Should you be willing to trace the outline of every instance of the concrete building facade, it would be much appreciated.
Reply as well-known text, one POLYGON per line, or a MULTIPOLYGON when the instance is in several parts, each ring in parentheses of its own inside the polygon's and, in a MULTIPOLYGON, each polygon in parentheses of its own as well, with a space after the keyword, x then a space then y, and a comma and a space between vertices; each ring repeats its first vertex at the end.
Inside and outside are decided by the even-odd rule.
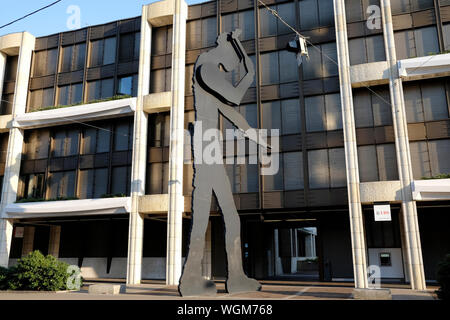
MULTIPOLYGON (((239 163, 226 166, 242 224, 244 268, 250 276, 262 279, 286 275, 302 277, 302 270, 322 281, 354 280, 356 288, 368 288, 368 266, 380 266, 382 280, 408 282, 413 290, 425 290, 427 281, 434 281, 437 263, 450 251, 449 224, 450 188, 450 134, 450 10, 450 0, 262 0, 308 39, 310 57, 299 66, 295 55, 285 48, 296 35, 256 0, 217 0, 189 6, 182 0, 164 0, 144 6, 140 17, 37 38, 26 32, 0 36, 0 81, 1 103, 0 130, 0 173, 2 189, 0 227, 0 266, 7 266, 36 249, 80 267, 85 278, 121 278, 134 285, 145 279, 165 279, 168 285, 177 285, 182 269, 190 227, 193 171, 189 129, 195 118, 192 86, 193 68, 198 56, 214 47, 218 33, 242 29, 241 43, 255 64, 257 76, 238 110, 254 128, 280 130, 280 170, 273 176, 261 176, 262 165, 239 163), (390 204, 391 221, 375 221, 374 204, 390 204)), ((213 199, 202 268, 204 277, 215 279, 225 277, 226 269, 222 221, 217 203, 213 199)), ((234 84, 242 78, 241 69, 229 76, 234 84)), ((230 121, 221 118, 221 130, 232 128, 230 121)))

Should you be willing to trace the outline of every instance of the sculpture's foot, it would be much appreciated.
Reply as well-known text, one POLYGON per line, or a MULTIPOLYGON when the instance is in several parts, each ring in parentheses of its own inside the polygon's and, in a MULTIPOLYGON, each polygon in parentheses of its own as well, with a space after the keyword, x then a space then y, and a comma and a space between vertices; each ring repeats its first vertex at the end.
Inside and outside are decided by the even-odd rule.
POLYGON ((235 276, 229 276, 229 277, 226 283, 226 288, 228 293, 231 294, 242 292, 250 292, 261 291, 262 286, 259 282, 254 279, 248 278, 244 273, 243 275, 235 276))
POLYGON ((216 285, 213 281, 207 280, 202 277, 191 277, 189 278, 183 278, 180 282, 179 288, 179 292, 183 297, 196 296, 215 296, 217 293, 216 285))

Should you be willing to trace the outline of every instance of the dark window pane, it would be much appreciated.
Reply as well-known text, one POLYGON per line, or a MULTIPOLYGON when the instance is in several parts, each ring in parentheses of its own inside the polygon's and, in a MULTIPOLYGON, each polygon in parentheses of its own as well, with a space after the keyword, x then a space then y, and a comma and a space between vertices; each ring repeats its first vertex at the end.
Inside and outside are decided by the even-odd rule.
POLYGON ((106 79, 101 81, 101 99, 105 99, 113 96, 114 94, 114 79, 106 79))
POLYGON ((301 133, 301 124, 300 107, 298 99, 293 99, 291 100, 284 100, 281 102, 282 114, 282 131, 283 135, 301 133))
POLYGON ((330 177, 330 187, 335 188, 346 187, 347 185, 346 169, 345 160, 345 152, 344 148, 339 148, 335 149, 329 149, 329 155, 330 177))
POLYGON ((83 148, 82 153, 85 154, 94 154, 96 149, 96 143, 97 129, 93 128, 89 128, 84 130, 83 148))
POLYGON ((328 131, 337 130, 342 129, 342 121, 341 100, 340 94, 331 94, 329 95, 325 95, 326 118, 326 127, 328 131))
POLYGON ((132 95, 133 91, 133 78, 131 75, 130 77, 126 77, 122 78, 119 79, 119 83, 118 94, 121 95, 132 95))
POLYGON ((310 132, 325 131, 325 126, 326 120, 325 113, 324 96, 314 96, 305 98, 306 118, 307 131, 310 132))
POLYGON ((426 56, 431 54, 440 53, 438 38, 437 31, 436 27, 432 27, 427 27, 414 30, 415 42, 416 46, 417 56, 426 56))
POLYGON ((47 107, 55 105, 54 104, 54 89, 52 88, 47 88, 49 89, 44 89, 42 93, 42 102, 41 106, 43 107, 47 107))
POLYGON ((101 81, 90 81, 92 82, 88 82, 88 101, 98 100, 101 99, 101 81))
POLYGON ((398 180, 398 173, 396 155, 395 144, 388 144, 384 145, 377 145, 377 152, 379 175, 380 181, 391 181, 398 180))
POLYGON ((374 125, 377 126, 388 125, 392 125, 392 112, 390 102, 390 93, 388 88, 384 88, 382 89, 374 89, 372 93, 371 92, 372 98, 372 105, 374 116, 374 125))
MULTIPOLYGON (((277 19, 265 8, 260 8, 260 35, 263 37, 271 36, 276 35, 277 31, 277 19)), ((276 9, 276 7, 274 6, 270 6, 271 9, 276 9)))
POLYGON ((308 152, 309 172, 309 181, 311 189, 318 189, 329 188, 329 181, 330 177, 329 175, 328 150, 316 150, 308 152))
POLYGON ((102 153, 109 152, 110 148, 110 128, 111 127, 107 126, 105 127, 101 127, 101 129, 98 129, 97 134, 97 145, 96 152, 98 153, 102 153))
POLYGON ((4 80, 7 81, 14 81, 16 80, 17 72, 18 60, 18 56, 9 56, 7 57, 6 66, 4 80))
POLYGON ((450 159, 450 140, 446 139, 444 140, 429 141, 428 144, 430 156, 430 162, 431 166, 432 176, 436 176, 440 174, 450 174, 450 162, 447 160, 450 159))
POLYGON ((363 20, 363 16, 361 0, 345 0, 345 5, 347 22, 352 22, 359 21, 363 20))
POLYGON ((367 63, 366 49, 365 44, 365 38, 356 38, 358 39, 353 39, 349 40, 349 44, 350 62, 351 65, 356 65, 360 64, 367 63))
POLYGON ((71 104, 77 104, 81 102, 82 102, 83 85, 80 83, 78 84, 73 84, 71 87, 71 104))
POLYGON ((58 131, 54 134, 53 143, 53 151, 52 153, 53 157, 63 157, 64 155, 64 150, 66 134, 65 131, 58 131))
POLYGON ((320 26, 334 26, 334 15, 333 0, 318 0, 319 10, 319 14, 320 26))
POLYGON ((421 141, 419 142, 411 142, 410 145, 411 160, 414 179, 418 179, 419 180, 425 177, 431 177, 430 157, 428 149, 428 143, 425 141, 421 141))
POLYGON ((46 51, 38 51, 40 52, 35 52, 34 59, 34 76, 41 76, 45 74, 46 62, 46 51))
POLYGON ((82 199, 90 199, 93 197, 94 181, 95 170, 81 170, 79 173, 79 197, 82 199))
POLYGON ((93 197, 94 198, 101 198, 102 196, 107 194, 108 176, 108 169, 106 168, 102 168, 104 169, 99 169, 95 170, 94 190, 93 197))
POLYGON ((280 82, 282 83, 287 82, 298 81, 298 65, 296 55, 293 53, 286 51, 282 50, 284 51, 279 51, 280 78, 280 82))
POLYGON ((58 51, 57 49, 47 50, 47 62, 46 73, 47 75, 54 74, 55 74, 58 63, 57 59, 58 57, 58 51))
MULTIPOLYGON (((287 23, 295 28, 296 24, 295 4, 294 2, 290 2, 290 3, 281 4, 277 6, 277 10, 279 14, 283 19, 287 23)), ((277 18, 278 30, 278 34, 290 33, 294 32, 278 19, 277 18)))
POLYGON ((70 86, 68 84, 67 86, 63 86, 59 87, 58 104, 59 105, 69 105, 70 86))
POLYGON ((67 72, 71 71, 72 64, 73 46, 67 46, 62 48, 62 55, 61 68, 61 72, 67 72))
POLYGON ((67 132, 65 157, 66 156, 70 156, 78 154, 79 133, 79 131, 77 130, 71 130, 67 132))
POLYGON ((122 123, 115 126, 114 135, 114 151, 123 151, 128 150, 129 146, 128 147, 129 135, 129 127, 128 123, 122 123))
POLYGON ((428 121, 447 119, 449 117, 447 101, 445 89, 444 84, 440 82, 430 82, 422 84, 422 95, 424 112, 425 116, 425 120, 428 121))
POLYGON ((202 20, 202 47, 209 47, 214 45, 217 37, 217 22, 216 18, 208 18, 202 20))
POLYGON ((161 27, 157 28, 153 28, 152 46, 152 54, 155 55, 161 55, 166 53, 167 41, 167 27, 161 27))
POLYGON ((302 152, 294 152, 290 153, 283 153, 284 167, 284 190, 299 190, 304 188, 303 167, 303 163, 302 152))
POLYGON ((75 45, 73 63, 73 71, 80 70, 84 69, 85 64, 86 50, 86 45, 84 42, 83 44, 79 44, 75 45))
POLYGON ((105 39, 103 58, 103 65, 106 65, 111 64, 115 62, 116 54, 116 38, 114 37, 112 38, 105 39))
POLYGON ((202 43, 202 27, 201 20, 193 20, 195 21, 191 21, 187 22, 186 27, 186 32, 187 38, 186 45, 188 50, 193 49, 200 48, 202 43))
POLYGON ((311 29, 319 26, 318 8, 317 1, 318 0, 303 0, 299 2, 300 20, 300 28, 303 29, 311 29))
POLYGON ((132 33, 128 34, 123 34, 120 36, 119 53, 119 61, 122 62, 133 60, 134 52, 134 41, 135 35, 132 33))
POLYGON ((281 130, 281 120, 280 103, 279 101, 276 101, 272 102, 264 103, 262 104, 263 116, 263 129, 276 129, 281 130))
POLYGON ((418 84, 410 83, 408 84, 404 84, 404 89, 403 87, 405 106, 407 119, 408 123, 420 122, 424 121, 424 114, 421 93, 420 87, 418 84))
POLYGON ((261 66, 262 70, 261 69, 262 77, 262 85, 267 85, 277 83, 279 83, 279 71, 278 52, 272 52, 270 53, 262 54, 260 58, 261 62, 261 66))
POLYGON ((93 67, 97 66, 102 65, 103 53, 103 40, 97 40, 91 42, 90 56, 90 66, 93 67))
POLYGON ((263 176, 264 182, 264 191, 268 192, 273 191, 280 191, 284 189, 283 176, 283 155, 281 154, 272 154, 272 157, 278 157, 279 161, 279 171, 274 175, 263 176))
POLYGON ((372 146, 364 146, 358 147, 358 155, 359 173, 361 182, 372 182, 379 181, 378 172, 377 154, 375 146, 371 145, 372 146))
POLYGON ((128 185, 127 178, 127 167, 116 167, 112 169, 112 194, 116 195, 117 194, 127 194, 127 183, 128 185))

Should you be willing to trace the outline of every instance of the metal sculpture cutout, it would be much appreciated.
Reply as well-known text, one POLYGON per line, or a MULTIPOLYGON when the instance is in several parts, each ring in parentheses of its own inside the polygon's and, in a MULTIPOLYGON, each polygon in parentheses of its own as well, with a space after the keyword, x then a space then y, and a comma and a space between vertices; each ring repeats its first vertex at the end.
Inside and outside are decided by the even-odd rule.
POLYGON ((226 284, 226 291, 230 293, 258 291, 262 289, 260 283, 253 279, 248 278, 243 269, 242 263, 240 219, 234 201, 230 182, 223 163, 208 164, 200 159, 203 154, 203 148, 196 145, 195 141, 202 140, 203 132, 210 129, 218 130, 219 112, 240 130, 245 132, 251 128, 246 119, 232 106, 238 106, 254 79, 255 73, 254 66, 238 39, 241 31, 237 30, 230 33, 223 33, 217 39, 215 48, 199 56, 194 69, 193 85, 195 98, 196 119, 193 136, 194 168, 194 175, 192 205, 193 218, 188 255, 184 267, 179 287, 179 293, 183 296, 215 295, 217 292, 215 283, 202 277, 202 262, 205 245, 205 236, 209 220, 212 193, 214 193, 220 207, 225 226, 225 242, 227 257, 227 266, 228 278, 226 284), (226 79, 228 73, 242 67, 246 70, 246 74, 236 86, 226 79))

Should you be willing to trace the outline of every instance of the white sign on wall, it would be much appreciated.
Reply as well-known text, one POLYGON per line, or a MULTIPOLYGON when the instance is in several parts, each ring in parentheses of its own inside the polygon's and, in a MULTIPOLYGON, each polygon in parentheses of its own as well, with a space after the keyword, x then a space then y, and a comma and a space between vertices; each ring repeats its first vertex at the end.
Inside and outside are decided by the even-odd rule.
POLYGON ((391 210, 390 205, 374 205, 374 213, 375 221, 392 221, 391 214, 391 210))
POLYGON ((24 236, 24 227, 16 227, 15 230, 14 237, 17 238, 23 238, 24 236))

